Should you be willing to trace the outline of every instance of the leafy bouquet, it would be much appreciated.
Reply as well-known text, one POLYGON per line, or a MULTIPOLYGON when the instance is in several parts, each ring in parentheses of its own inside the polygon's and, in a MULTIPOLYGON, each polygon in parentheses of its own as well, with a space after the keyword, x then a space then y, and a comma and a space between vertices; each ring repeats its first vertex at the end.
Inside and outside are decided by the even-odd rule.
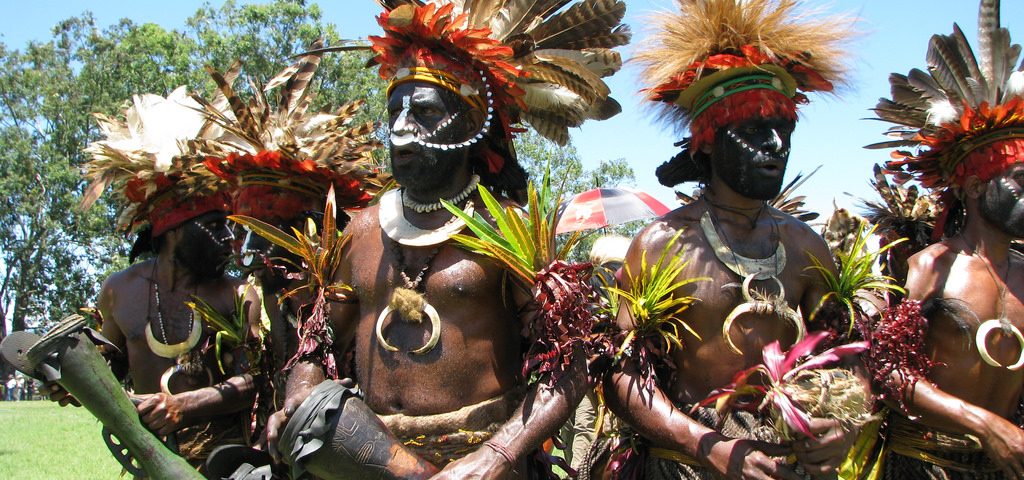
POLYGON ((212 326, 216 331, 214 338, 214 347, 219 370, 223 374, 227 374, 224 365, 224 354, 232 348, 245 345, 246 362, 251 366, 258 365, 262 354, 261 350, 263 330, 259 329, 255 332, 250 328, 246 311, 244 307, 245 291, 244 286, 236 293, 234 303, 234 314, 230 316, 224 316, 208 303, 195 295, 192 302, 186 302, 186 305, 201 316, 205 322, 212 326))
POLYGON ((737 373, 730 385, 712 392, 710 396, 695 406, 693 410, 714 403, 718 411, 723 414, 733 408, 744 408, 768 413, 773 420, 777 430, 783 439, 791 441, 798 433, 813 438, 809 425, 812 418, 831 418, 839 420, 845 427, 859 425, 870 419, 870 394, 861 381, 850 370, 842 368, 823 368, 851 355, 855 355, 868 349, 868 342, 861 341, 832 348, 811 357, 812 352, 831 334, 826 331, 818 331, 796 344, 784 354, 777 340, 763 347, 763 363, 737 373))
POLYGON ((679 230, 668 242, 655 263, 649 265, 646 251, 642 251, 640 272, 634 274, 628 264, 624 266, 625 274, 630 281, 628 290, 613 287, 609 288, 610 296, 609 308, 611 314, 617 312, 623 299, 627 300, 630 315, 634 323, 633 327, 623 338, 615 352, 615 361, 630 355, 636 359, 638 368, 645 381, 645 387, 652 388, 654 380, 655 356, 667 360, 667 355, 673 346, 682 348, 680 327, 699 339, 699 335, 685 322, 680 319, 681 315, 696 299, 690 296, 676 296, 673 292, 692 283, 705 280, 707 278, 679 278, 687 264, 678 253, 670 254, 683 230, 679 230))
POLYGON ((332 281, 340 264, 342 251, 350 239, 337 230, 335 194, 333 185, 328 192, 323 218, 323 229, 318 234, 315 222, 307 218, 304 230, 300 231, 293 227, 290 235, 267 223, 252 217, 233 215, 228 218, 248 228, 298 257, 298 262, 285 258, 280 259, 298 268, 304 280, 302 284, 280 296, 279 301, 301 294, 307 298, 312 297, 310 313, 299 325, 300 344, 296 354, 284 368, 291 368, 297 361, 310 356, 320 357, 326 367, 328 376, 337 379, 338 373, 334 357, 330 354, 333 337, 327 315, 327 300, 345 300, 352 292, 352 287, 332 281))
POLYGON ((848 247, 840 249, 834 253, 839 266, 838 273, 834 272, 813 255, 809 256, 813 265, 807 268, 816 270, 820 273, 828 289, 827 293, 822 297, 809 319, 813 321, 820 316, 830 320, 837 333, 845 330, 847 336, 853 333, 855 327, 866 327, 867 315, 860 301, 878 299, 889 293, 905 293, 904 289, 895 283, 894 278, 874 273, 873 267, 881 255, 906 239, 902 238, 882 246, 878 250, 868 251, 867 242, 874 235, 877 225, 867 229, 865 224, 858 223, 848 247))
POLYGON ((483 185, 477 188, 494 225, 478 213, 471 216, 453 204, 441 200, 449 211, 464 221, 475 236, 457 234, 450 237, 462 247, 495 260, 510 272, 515 282, 524 290, 532 292, 534 313, 522 334, 531 341, 522 367, 523 375, 551 373, 556 380, 571 364, 575 351, 592 352, 601 340, 593 334, 595 320, 592 306, 597 300, 595 291, 588 281, 592 266, 588 263, 570 263, 565 260, 580 238, 580 232, 574 232, 559 249, 555 239, 555 228, 560 217, 560 196, 552 191, 547 174, 539 191, 532 183, 528 190, 528 204, 525 210, 515 205, 503 206, 483 185))

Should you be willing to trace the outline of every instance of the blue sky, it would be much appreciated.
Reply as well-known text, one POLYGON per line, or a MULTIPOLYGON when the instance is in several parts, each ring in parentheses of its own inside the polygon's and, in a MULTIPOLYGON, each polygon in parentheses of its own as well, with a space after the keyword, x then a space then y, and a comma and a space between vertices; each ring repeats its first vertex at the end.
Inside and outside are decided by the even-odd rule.
MULTIPOLYGON (((834 203, 842 207, 854 207, 857 203, 847 192, 856 197, 874 198, 868 186, 872 164, 887 160, 887 152, 863 150, 862 146, 882 140, 886 124, 865 120, 878 98, 889 94, 887 79, 889 72, 906 73, 911 67, 923 68, 928 40, 933 33, 950 33, 955 20, 974 45, 977 25, 977 2, 973 0, 839 0, 827 3, 829 10, 857 15, 864 35, 849 47, 855 55, 851 62, 850 88, 835 97, 812 96, 812 103, 801 110, 801 119, 794 136, 787 178, 823 165, 820 171, 803 186, 800 193, 808 197, 809 208, 827 215, 834 203)), ((678 140, 668 127, 656 123, 641 105, 635 69, 628 67, 609 81, 614 96, 624 105, 623 113, 605 122, 590 122, 573 133, 573 141, 588 167, 602 160, 624 158, 634 167, 638 186, 670 205, 675 205, 672 190, 657 184, 653 170, 675 153, 674 141, 678 140)), ((179 28, 203 2, 182 0, 167 2, 97 0, 25 1, 0 0, 6 14, 0 17, 0 40, 9 48, 20 49, 30 40, 48 40, 51 27, 62 19, 91 10, 100 25, 109 25, 124 17, 139 23, 153 22, 170 29, 179 28)), ((374 17, 380 9, 373 0, 329 0, 319 2, 326 20, 336 24, 343 35, 355 38, 378 32, 374 17)), ((627 22, 633 28, 635 41, 645 37, 644 16, 674 8, 674 0, 627 0, 627 22)), ((1024 40, 1024 0, 1002 1, 1002 21, 1017 44, 1024 40)), ((623 50, 625 59, 631 56, 630 45, 623 50)), ((682 184, 681 189, 687 191, 693 187, 682 184)), ((809 5, 821 2, 808 0, 809 5)))

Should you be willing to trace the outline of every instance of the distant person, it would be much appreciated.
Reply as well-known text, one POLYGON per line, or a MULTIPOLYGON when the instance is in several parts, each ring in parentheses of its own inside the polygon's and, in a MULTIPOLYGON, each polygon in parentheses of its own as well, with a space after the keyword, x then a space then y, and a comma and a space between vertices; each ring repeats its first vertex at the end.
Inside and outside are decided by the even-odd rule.
POLYGON ((26 400, 27 391, 25 377, 19 375, 16 379, 17 386, 15 395, 17 400, 21 401, 26 400))
POLYGON ((5 395, 4 397, 6 401, 14 401, 14 394, 17 384, 14 374, 10 374, 7 381, 5 385, 5 395))

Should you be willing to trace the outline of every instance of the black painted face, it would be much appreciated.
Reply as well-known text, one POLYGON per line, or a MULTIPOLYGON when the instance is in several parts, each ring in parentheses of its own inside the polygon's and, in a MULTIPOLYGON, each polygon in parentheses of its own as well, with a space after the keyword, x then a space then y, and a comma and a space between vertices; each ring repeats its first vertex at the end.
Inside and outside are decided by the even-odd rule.
POLYGON ((1015 164, 1005 170, 999 175, 989 181, 980 203, 982 216, 1005 233, 1015 238, 1024 238, 1024 197, 1024 164, 1015 164))
POLYGON ((222 212, 210 212, 195 218, 180 226, 182 233, 173 251, 176 261, 186 267, 196 278, 201 280, 212 279, 222 276, 231 253, 231 242, 234 237, 227 224, 226 215, 222 212))
MULTIPOLYGON (((296 273, 301 262, 298 256, 275 244, 246 228, 240 226, 235 236, 240 238, 239 255, 239 265, 246 274, 254 274, 259 280, 261 285, 270 289, 284 288, 290 280, 284 275, 289 272, 296 273)), ((304 231, 307 218, 314 218, 319 229, 322 224, 322 215, 309 213, 297 216, 293 221, 283 221, 273 225, 283 232, 291 232, 293 228, 304 231)))
POLYGON ((796 122, 786 119, 770 118, 748 120, 731 127, 723 128, 717 131, 711 155, 713 174, 718 176, 733 190, 746 197, 759 200, 771 200, 781 191, 782 184, 790 150, 790 138, 796 122))
POLYGON ((396 181, 404 187, 415 191, 428 191, 445 186, 450 182, 455 171, 468 158, 468 148, 447 149, 423 147, 417 140, 442 145, 455 144, 466 140, 477 132, 469 132, 472 122, 468 105, 453 93, 441 87, 423 82, 408 82, 395 87, 388 100, 389 125, 391 129, 391 141, 390 150, 393 172, 396 181))

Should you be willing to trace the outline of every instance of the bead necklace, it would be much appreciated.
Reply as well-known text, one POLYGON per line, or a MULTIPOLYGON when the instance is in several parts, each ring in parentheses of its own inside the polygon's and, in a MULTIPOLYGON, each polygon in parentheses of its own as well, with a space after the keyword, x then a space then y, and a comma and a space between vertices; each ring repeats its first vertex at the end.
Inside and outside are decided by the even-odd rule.
POLYGON ((156 275, 156 268, 157 264, 154 260, 151 285, 156 308, 156 318, 160 331, 161 340, 157 340, 152 331, 152 322, 147 320, 146 333, 147 344, 154 354, 164 358, 178 358, 189 352, 198 344, 202 331, 199 321, 195 316, 194 310, 190 309, 189 329, 187 337, 184 341, 176 344, 170 344, 167 338, 166 325, 162 313, 162 307, 159 290, 159 285, 156 275))
MULTIPOLYGON (((427 204, 416 202, 405 195, 405 190, 402 188, 402 201, 404 206, 413 210, 419 213, 427 213, 440 210, 444 207, 441 201, 427 204)), ((445 200, 449 203, 454 204, 460 203, 471 195, 476 188, 480 180, 479 175, 473 174, 470 179, 466 187, 460 192, 454 196, 445 200)))

